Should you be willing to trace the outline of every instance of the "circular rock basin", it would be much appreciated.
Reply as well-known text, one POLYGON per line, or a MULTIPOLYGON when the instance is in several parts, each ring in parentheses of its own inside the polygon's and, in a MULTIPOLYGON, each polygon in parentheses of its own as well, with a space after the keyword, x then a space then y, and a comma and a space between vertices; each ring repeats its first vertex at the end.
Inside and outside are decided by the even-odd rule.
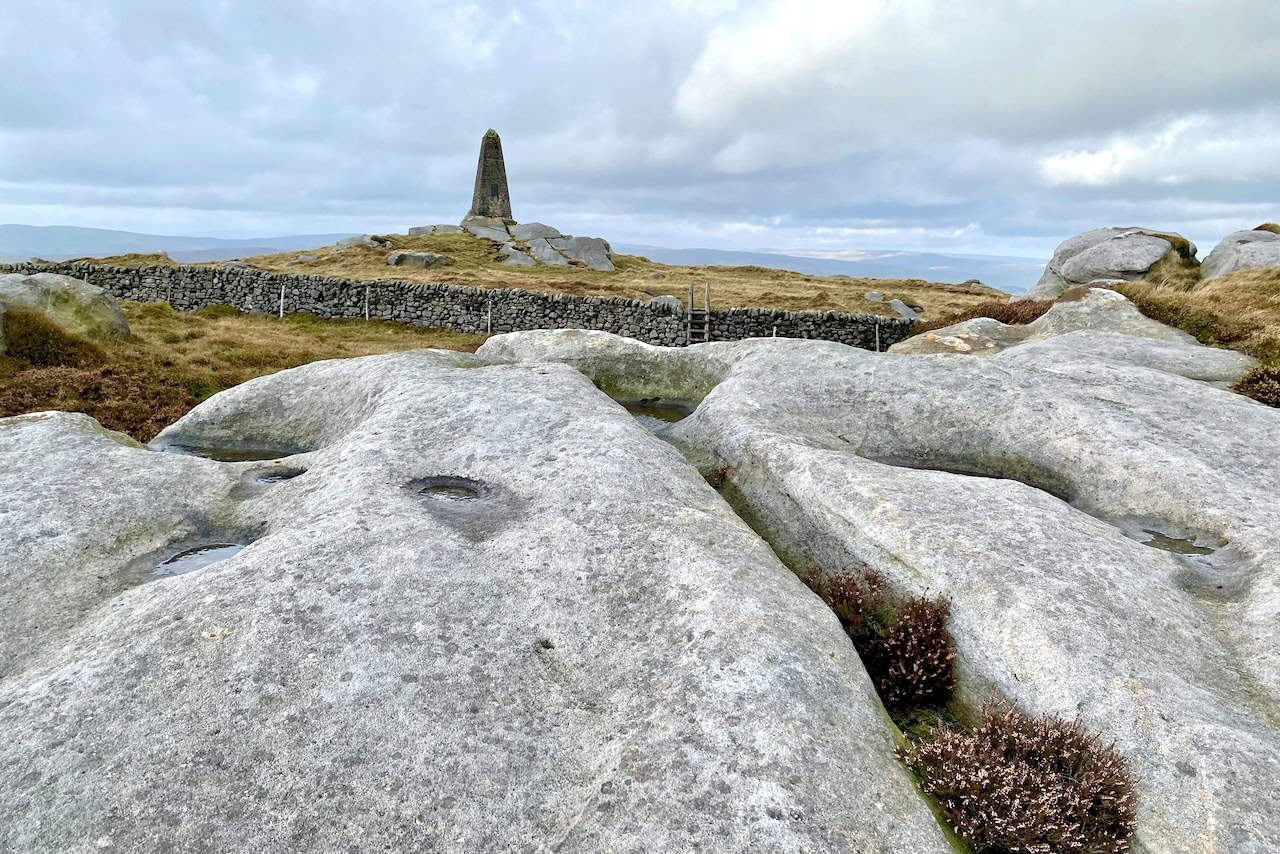
POLYGON ((678 422, 692 413, 695 407, 684 402, 657 398, 635 401, 618 401, 622 406, 635 417, 638 423, 646 429, 655 433, 665 429, 672 423, 678 422))
POLYGON ((164 446, 163 451, 205 458, 223 462, 244 462, 274 460, 304 452, 293 448, 288 450, 260 448, 197 446, 178 444, 164 446))
POLYGON ((480 498, 485 494, 486 488, 484 484, 472 479, 454 476, 430 476, 412 481, 405 487, 421 495, 445 501, 466 501, 480 498))
POLYGON ((245 545, 226 543, 213 543, 190 548, 180 552, 157 564, 153 571, 154 575, 163 577, 181 575, 200 569, 231 557, 243 549, 245 545))
POLYGON ((269 471, 258 476, 258 482, 268 484, 274 484, 290 480, 306 472, 306 468, 288 468, 269 471))

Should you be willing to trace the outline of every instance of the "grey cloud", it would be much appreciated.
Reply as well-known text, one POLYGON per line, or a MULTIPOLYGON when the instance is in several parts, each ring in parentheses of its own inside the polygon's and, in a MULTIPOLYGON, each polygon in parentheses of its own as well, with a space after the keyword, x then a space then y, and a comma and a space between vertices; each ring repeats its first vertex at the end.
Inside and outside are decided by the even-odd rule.
POLYGON ((1239 130, 1280 126, 1280 101, 1267 81, 1280 79, 1280 6, 1231 0, 983 4, 857 2, 617 3, 271 2, 172 3, 150 0, 20 2, 0 15, 0 116, 0 219, 223 235, 400 227, 465 211, 478 138, 490 125, 502 132, 517 215, 625 242, 753 248, 917 248, 1042 254, 1065 235, 1101 224, 1145 224, 1182 230, 1204 242, 1280 207, 1280 176, 1261 168, 1240 179, 1240 158, 1264 160, 1273 150, 1266 133, 1239 130), (1192 115, 1206 122, 1187 142, 1133 154, 1125 146, 1192 115), (1113 178, 1085 186, 1099 168, 1113 178), (1239 143, 1224 156, 1222 139, 1239 143))

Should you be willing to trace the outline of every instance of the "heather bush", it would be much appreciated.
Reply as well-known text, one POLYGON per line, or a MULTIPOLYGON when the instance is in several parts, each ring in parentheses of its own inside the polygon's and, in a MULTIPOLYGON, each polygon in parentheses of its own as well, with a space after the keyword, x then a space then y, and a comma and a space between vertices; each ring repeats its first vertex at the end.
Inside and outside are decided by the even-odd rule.
POLYGON ((990 318, 1006 324, 1015 325, 1027 324, 1037 319, 1048 311, 1054 305, 1054 300, 1024 300, 1010 301, 990 300, 961 311, 933 321, 917 323, 913 330, 913 335, 949 326, 968 320, 980 317, 990 318))
POLYGON ((1023 714, 1012 705, 992 702, 983 707, 981 724, 969 732, 942 726, 910 747, 899 748, 899 757, 920 777, 922 790, 935 797, 958 835, 972 845, 977 854, 1055 854, 1062 851, 1083 854, 1119 854, 1130 850, 1129 840, 1136 825, 1136 795, 1123 758, 1112 745, 1104 747, 1077 722, 1067 722, 1048 716, 1033 718, 1023 714))
POLYGON ((1272 407, 1280 407, 1280 366, 1272 366, 1255 367, 1232 386, 1233 390, 1272 407))
POLYGON ((883 701, 889 709, 906 710, 922 706, 946 704, 954 687, 953 665, 955 653, 946 625, 951 603, 944 599, 929 599, 921 597, 909 601, 885 634, 872 640, 863 656, 883 701))
POLYGON ((804 580, 836 613, 853 642, 882 700, 890 711, 900 715, 920 706, 946 704, 954 687, 953 665, 955 652, 946 624, 951 608, 947 599, 913 598, 898 608, 889 596, 887 581, 882 575, 870 569, 855 573, 842 573, 826 577, 817 571, 811 572, 804 580))

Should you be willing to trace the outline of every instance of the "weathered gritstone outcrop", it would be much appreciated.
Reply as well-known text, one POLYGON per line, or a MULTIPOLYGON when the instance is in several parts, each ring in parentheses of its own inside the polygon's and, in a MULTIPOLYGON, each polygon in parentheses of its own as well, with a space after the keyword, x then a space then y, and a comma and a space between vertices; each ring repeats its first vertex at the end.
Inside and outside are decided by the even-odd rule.
MULTIPOLYGON (((1145 316, 1122 294, 1103 288, 1087 288, 1076 299, 1065 298, 1051 306, 1044 315, 1027 324, 1006 324, 991 318, 979 317, 910 337, 890 347, 888 352, 918 355, 945 353, 972 355, 993 355, 1007 348, 1083 330, 1116 333, 1135 338, 1170 342, 1176 344, 1194 344, 1195 340, 1191 335, 1167 326, 1145 316)), ((1209 351, 1199 348, 1193 350, 1197 358, 1206 358, 1209 351)), ((1253 361, 1235 354, 1238 359, 1253 361)))
POLYGON ((884 573, 899 593, 951 596, 959 682, 956 712, 969 715, 994 689, 1029 712, 1080 718, 1128 757, 1140 794, 1137 851, 1272 853, 1280 846, 1280 621, 1280 505, 1280 413, 1200 380, 1224 381, 1237 369, 1199 345, 1078 330, 981 359, 867 353, 828 343, 775 340, 699 345, 676 353, 597 333, 523 333, 490 339, 479 351, 485 358, 516 362, 568 362, 615 394, 702 400, 695 412, 662 433, 701 467, 724 478, 724 492, 782 556, 798 569, 815 564, 832 572, 867 565, 884 573))
POLYGON ((1263 228, 1237 231, 1222 239, 1202 264, 1203 279, 1207 280, 1245 269, 1280 267, 1280 234, 1263 228))
POLYGON ((247 383, 209 399, 153 443, 245 457, 298 452, 284 459, 231 463, 144 449, 80 416, 50 413, 0 420, 0 527, 5 531, 0 620, 0 851, 640 851, 947 852, 951 845, 893 754, 894 732, 838 622, 682 458, 566 365, 501 366, 462 353, 418 352, 312 364, 247 383), (156 576, 151 568, 175 552, 210 543, 245 547, 233 556, 183 575, 156 576))
POLYGON ((1069 238, 1058 246, 1038 282, 1018 299, 1052 299, 1068 290, 1099 281, 1135 280, 1143 276, 1159 263, 1166 260, 1191 267, 1195 266, 1196 246, 1180 235, 1139 228, 1099 228, 1069 238))

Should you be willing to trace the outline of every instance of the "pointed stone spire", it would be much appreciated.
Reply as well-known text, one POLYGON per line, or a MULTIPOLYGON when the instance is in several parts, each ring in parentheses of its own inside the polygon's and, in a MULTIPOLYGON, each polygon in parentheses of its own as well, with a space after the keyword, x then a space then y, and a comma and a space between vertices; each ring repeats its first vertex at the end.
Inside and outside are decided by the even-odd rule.
POLYGON ((472 205, 467 216, 493 217, 509 221, 513 221, 501 142, 498 133, 490 128, 483 137, 478 161, 472 205))

